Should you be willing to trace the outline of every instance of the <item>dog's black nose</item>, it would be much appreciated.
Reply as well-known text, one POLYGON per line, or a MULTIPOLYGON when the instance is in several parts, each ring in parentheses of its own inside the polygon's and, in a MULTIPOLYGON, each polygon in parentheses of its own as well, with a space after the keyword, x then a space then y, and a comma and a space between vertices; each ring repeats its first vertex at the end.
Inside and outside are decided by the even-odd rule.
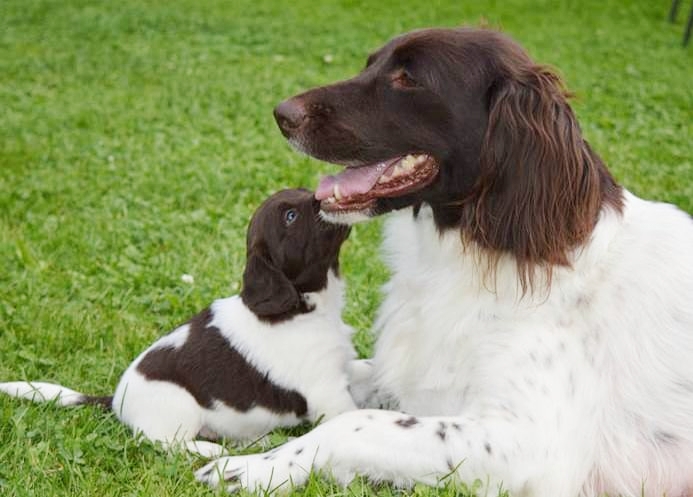
POLYGON ((307 118, 307 113, 304 105, 296 98, 291 98, 280 103, 274 110, 275 119, 284 136, 288 138, 304 123, 307 118))

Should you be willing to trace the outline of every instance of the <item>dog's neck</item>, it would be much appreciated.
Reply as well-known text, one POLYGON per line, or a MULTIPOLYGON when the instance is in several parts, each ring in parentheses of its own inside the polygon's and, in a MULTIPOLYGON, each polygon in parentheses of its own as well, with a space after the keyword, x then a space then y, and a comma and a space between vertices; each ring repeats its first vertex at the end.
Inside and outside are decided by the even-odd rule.
POLYGON ((302 293, 301 296, 304 301, 313 312, 328 314, 332 314, 335 318, 340 319, 344 301, 344 284, 333 268, 328 269, 326 286, 323 289, 313 292, 302 293))
MULTIPOLYGON (((544 303, 553 289, 557 292, 567 291, 563 284, 578 281, 577 274, 587 282, 602 270, 598 261, 609 258, 609 247, 622 228, 624 214, 611 208, 604 208, 589 241, 569 252, 569 266, 555 266, 550 276, 541 268, 537 271, 534 287, 525 293, 522 289, 516 261, 510 252, 499 258, 474 242, 461 237, 458 229, 439 230, 431 206, 423 204, 416 209, 407 209, 389 214, 385 224, 383 246, 385 257, 395 278, 419 278, 421 274, 455 273, 460 288, 472 295, 480 296, 491 295, 496 302, 505 301, 510 305, 530 308, 544 303)), ((626 206, 633 202, 633 196, 625 191, 624 196, 626 206)), ((414 280, 409 285, 419 285, 418 280, 414 280)))

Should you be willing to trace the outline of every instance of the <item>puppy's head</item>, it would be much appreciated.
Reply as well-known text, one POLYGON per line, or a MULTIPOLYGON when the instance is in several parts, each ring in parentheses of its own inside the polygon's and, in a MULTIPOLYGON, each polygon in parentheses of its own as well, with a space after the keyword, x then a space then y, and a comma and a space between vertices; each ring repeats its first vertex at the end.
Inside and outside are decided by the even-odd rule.
POLYGON ((272 322, 281 321, 310 310, 302 297, 304 293, 315 292, 326 288, 329 269, 338 271, 339 248, 349 235, 349 226, 324 223, 319 217, 320 204, 310 191, 302 189, 288 189, 273 194, 257 209, 250 222, 247 235, 247 262, 243 277, 243 288, 241 294, 244 303, 258 318, 272 322))

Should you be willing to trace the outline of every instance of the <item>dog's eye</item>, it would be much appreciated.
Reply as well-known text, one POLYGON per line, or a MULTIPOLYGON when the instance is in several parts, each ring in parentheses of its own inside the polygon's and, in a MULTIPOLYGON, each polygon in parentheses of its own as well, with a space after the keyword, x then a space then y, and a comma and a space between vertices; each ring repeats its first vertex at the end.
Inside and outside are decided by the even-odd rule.
POLYGON ((291 225, 297 218, 298 216, 298 212, 294 209, 289 209, 284 213, 284 217, 285 225, 287 226, 291 225))
POLYGON ((415 88, 420 87, 418 83, 408 71, 403 69, 397 72, 394 76, 392 80, 393 86, 406 89, 411 88, 415 88))

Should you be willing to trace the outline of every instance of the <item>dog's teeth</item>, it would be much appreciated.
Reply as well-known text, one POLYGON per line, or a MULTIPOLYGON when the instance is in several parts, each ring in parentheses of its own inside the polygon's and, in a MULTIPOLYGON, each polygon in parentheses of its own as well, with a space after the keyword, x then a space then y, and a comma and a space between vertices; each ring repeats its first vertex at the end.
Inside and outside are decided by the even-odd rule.
POLYGON ((335 203, 336 201, 335 197, 331 196, 324 200, 328 203, 335 203))
POLYGON ((403 170, 408 171, 414 168, 417 159, 416 156, 409 154, 400 162, 400 165, 403 170))
POLYGON ((420 154, 415 158, 415 162, 414 164, 418 166, 419 165, 423 164, 426 161, 428 156, 425 154, 420 154))
POLYGON ((343 197, 339 189, 339 188, 338 184, 335 184, 333 189, 334 197, 337 201, 341 200, 343 197))

